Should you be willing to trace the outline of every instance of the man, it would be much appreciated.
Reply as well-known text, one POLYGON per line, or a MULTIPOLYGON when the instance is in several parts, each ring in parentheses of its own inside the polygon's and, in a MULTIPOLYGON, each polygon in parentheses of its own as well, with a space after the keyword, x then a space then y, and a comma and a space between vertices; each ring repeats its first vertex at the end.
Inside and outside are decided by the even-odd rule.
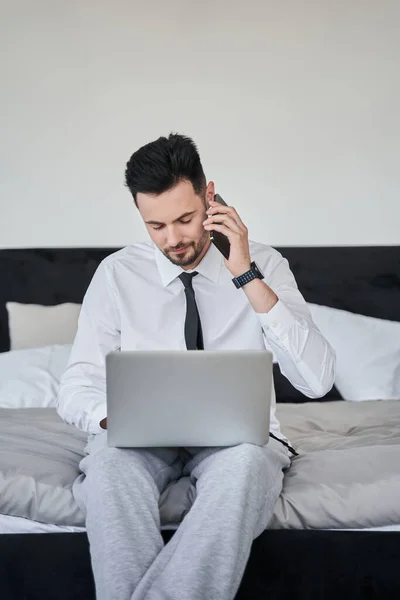
MULTIPOLYGON (((214 203, 214 182, 207 183, 196 146, 190 138, 170 134, 138 149, 127 163, 126 180, 152 242, 134 244, 107 257, 99 266, 85 295, 69 363, 60 385, 58 411, 62 418, 91 434, 73 491, 78 505, 84 510, 98 600, 233 600, 240 583, 253 541, 267 527, 282 487, 283 471, 291 465, 287 448, 274 438, 264 447, 244 443, 230 448, 181 448, 118 449, 107 446, 105 355, 113 350, 184 349, 190 347, 185 335, 186 293, 194 295, 200 321, 197 349, 270 349, 275 353, 281 369, 295 387, 313 399, 324 395, 334 384, 335 354, 314 324, 285 259, 269 246, 249 241, 246 227, 235 209, 214 203), (188 475, 196 490, 196 499, 170 542, 165 547, 160 532, 159 496, 168 484, 188 475), (212 229, 228 236, 231 246, 229 261, 209 241, 212 229), (255 278, 238 290, 232 281, 250 270, 252 260, 257 263, 265 279, 255 278)), ((275 412, 275 398, 273 394, 271 413, 271 433, 282 438, 275 412)))

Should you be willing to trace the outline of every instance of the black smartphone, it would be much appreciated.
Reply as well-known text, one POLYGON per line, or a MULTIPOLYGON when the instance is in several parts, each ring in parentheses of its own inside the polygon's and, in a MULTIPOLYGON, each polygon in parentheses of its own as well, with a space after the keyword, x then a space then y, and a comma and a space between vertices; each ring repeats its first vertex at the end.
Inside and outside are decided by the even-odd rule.
MULTIPOLYGON (((210 237, 212 242, 221 253, 227 260, 229 259, 230 249, 230 244, 229 239, 225 235, 220 232, 214 231, 210 231, 210 237)), ((228 206, 219 194, 214 194, 214 201, 219 203, 225 206, 228 206)))

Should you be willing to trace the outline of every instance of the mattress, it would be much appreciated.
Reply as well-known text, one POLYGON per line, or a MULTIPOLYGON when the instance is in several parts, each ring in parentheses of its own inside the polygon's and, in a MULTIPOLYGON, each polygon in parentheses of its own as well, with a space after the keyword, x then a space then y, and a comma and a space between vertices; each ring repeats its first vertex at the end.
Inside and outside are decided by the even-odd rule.
MULTIPOLYGON (((67 526, 43 523, 26 518, 0 514, 0 534, 41 533, 81 533, 86 531, 86 527, 74 526, 67 526)), ((178 527, 175 524, 170 526, 166 525, 161 527, 162 530, 174 530, 178 527)))
POLYGON ((37 533, 80 533, 85 532, 85 528, 76 526, 66 526, 43 523, 21 517, 0 514, 0 534, 37 533))
MULTIPOLYGON (((81 533, 86 531, 86 527, 70 526, 62 526, 42 523, 20 517, 16 517, 0 514, 0 534, 43 533, 81 533)), ((378 527, 359 529, 336 529, 332 531, 385 531, 400 532, 400 524, 378 527)), ((176 526, 163 526, 161 530, 175 529, 178 527, 176 526)))

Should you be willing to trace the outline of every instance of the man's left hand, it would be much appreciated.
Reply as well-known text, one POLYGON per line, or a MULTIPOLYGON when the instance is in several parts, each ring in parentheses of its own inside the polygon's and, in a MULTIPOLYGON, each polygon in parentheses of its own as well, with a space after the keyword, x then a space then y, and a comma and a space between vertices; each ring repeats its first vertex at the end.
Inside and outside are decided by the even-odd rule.
POLYGON ((248 271, 251 267, 251 262, 248 238, 248 231, 234 207, 221 205, 220 203, 213 201, 209 201, 210 208, 206 211, 208 216, 207 220, 203 222, 204 228, 209 231, 214 230, 220 232, 228 237, 230 244, 230 251, 229 260, 225 260, 225 264, 234 277, 237 277, 248 271))

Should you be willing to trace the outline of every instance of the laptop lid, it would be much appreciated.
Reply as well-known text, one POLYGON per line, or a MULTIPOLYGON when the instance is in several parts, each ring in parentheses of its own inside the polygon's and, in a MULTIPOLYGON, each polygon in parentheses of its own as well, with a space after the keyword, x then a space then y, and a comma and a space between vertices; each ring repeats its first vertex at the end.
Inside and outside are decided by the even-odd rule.
POLYGON ((106 358, 108 445, 120 447, 153 447, 230 446, 245 442, 263 445, 267 443, 269 438, 270 410, 272 382, 272 353, 265 350, 191 351, 131 351, 111 352, 106 358))

